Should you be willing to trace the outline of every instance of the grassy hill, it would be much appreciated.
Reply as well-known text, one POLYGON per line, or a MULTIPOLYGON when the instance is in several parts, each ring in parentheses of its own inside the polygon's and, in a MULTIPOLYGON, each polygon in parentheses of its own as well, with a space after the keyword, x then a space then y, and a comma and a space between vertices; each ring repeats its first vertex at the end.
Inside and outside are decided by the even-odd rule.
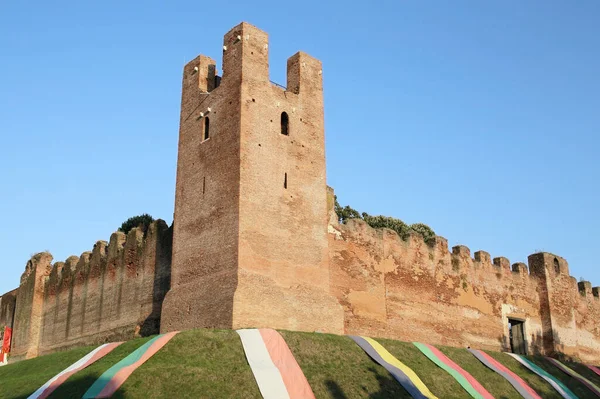
MULTIPOLYGON (((119 398, 262 398, 246 360, 240 339, 234 330, 190 330, 178 334, 160 351, 132 374, 114 397, 119 398)), ((349 338, 335 335, 281 331, 306 376, 317 398, 353 399, 358 398, 411 398, 384 368, 375 363, 349 338)), ((82 347, 0 367, 0 398, 25 398, 52 377, 88 353, 94 347, 82 347)), ((401 361, 413 369, 433 393, 441 399, 452 398, 471 398, 455 380, 418 351, 411 343, 380 339, 380 343, 401 361)), ((143 338, 128 341, 94 364, 74 375, 52 394, 51 398, 80 398, 93 382, 107 369, 150 338, 143 338)), ((520 398, 516 390, 499 375, 488 369, 464 349, 439 347, 445 354, 470 373, 497 399, 520 398)), ((495 358, 523 378, 544 398, 561 398, 550 385, 504 353, 488 352, 495 358)), ((585 386, 571 379, 540 357, 529 357, 537 364, 566 384, 580 398, 597 398, 585 386)), ((571 363, 567 365, 599 385, 600 378, 583 365, 571 363)))

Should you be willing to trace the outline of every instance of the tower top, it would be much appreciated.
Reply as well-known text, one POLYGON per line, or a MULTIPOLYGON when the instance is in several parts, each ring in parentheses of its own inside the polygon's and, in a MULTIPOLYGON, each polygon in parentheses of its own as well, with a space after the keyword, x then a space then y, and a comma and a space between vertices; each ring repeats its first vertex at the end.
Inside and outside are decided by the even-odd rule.
POLYGON ((214 60, 200 55, 184 68, 175 205, 171 288, 163 308, 163 330, 214 326, 232 328, 263 325, 292 329, 318 329, 333 332, 342 332, 342 309, 329 292, 329 285, 323 103, 321 62, 300 51, 287 60, 287 87, 274 84, 269 77, 269 45, 267 33, 243 21, 224 35, 222 51, 223 77, 218 78, 214 60), (309 303, 329 304, 318 318, 311 310, 309 303), (260 313, 265 307, 272 310, 271 316, 260 313))

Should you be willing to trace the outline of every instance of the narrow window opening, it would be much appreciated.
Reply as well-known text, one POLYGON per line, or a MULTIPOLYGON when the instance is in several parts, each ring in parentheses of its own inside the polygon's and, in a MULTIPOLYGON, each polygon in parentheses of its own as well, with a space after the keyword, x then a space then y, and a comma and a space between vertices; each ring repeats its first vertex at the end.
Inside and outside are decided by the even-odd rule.
POLYGON ((285 173, 284 176, 284 189, 287 189, 287 173, 285 173))
POLYGON ((210 126, 210 122, 208 117, 205 117, 204 123, 204 127, 203 140, 207 140, 210 136, 210 131, 209 133, 210 126))
POLYGON ((554 269, 556 274, 559 274, 560 272, 560 267, 559 262, 557 258, 554 258, 554 269))
POLYGON ((522 320, 512 319, 508 318, 509 332, 509 336, 510 346, 511 352, 516 354, 527 355, 527 347, 524 336, 524 323, 522 320))
POLYGON ((281 134, 285 135, 289 135, 289 118, 287 113, 286 112, 282 112, 281 117, 281 134))
POLYGON ((203 195, 205 194, 206 180, 205 176, 204 178, 203 176, 203 186, 202 191, 203 195))

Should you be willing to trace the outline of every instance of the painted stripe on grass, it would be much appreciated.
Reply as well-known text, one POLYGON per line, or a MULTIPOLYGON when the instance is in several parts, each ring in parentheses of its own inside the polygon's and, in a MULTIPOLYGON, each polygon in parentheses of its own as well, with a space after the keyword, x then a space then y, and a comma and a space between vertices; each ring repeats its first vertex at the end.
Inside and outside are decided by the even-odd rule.
POLYGON ((497 361, 483 351, 472 349, 468 349, 473 355, 485 365, 492 370, 503 376, 525 399, 542 399, 524 380, 497 361))
POLYGON ((512 357, 519 362, 524 366, 548 382, 563 398, 568 399, 578 399, 578 397, 565 385, 560 381, 550 374, 538 366, 534 363, 522 356, 512 353, 506 353, 512 357))
POLYGON ((585 385, 594 393, 598 396, 600 396, 600 388, 593 383, 589 380, 557 360, 549 357, 545 357, 549 361, 562 371, 571 377, 576 379, 585 385))
POLYGON ((260 332, 256 329, 242 329, 236 331, 240 337, 246 357, 263 398, 268 399, 290 399, 287 389, 279 369, 275 366, 260 332))
POLYGON ((386 369, 404 388, 414 399, 437 399, 437 397, 431 393, 419 377, 415 374, 413 370, 401 362, 391 354, 380 344, 371 338, 359 336, 350 336, 370 357, 386 369))
POLYGON ((315 399, 314 394, 306 378, 292 353, 281 334, 275 330, 271 329, 259 329, 260 333, 272 360, 274 364, 278 369, 281 375, 289 395, 291 399, 315 399))
POLYGON ((421 352, 438 366, 447 372, 475 399, 494 399, 492 395, 470 374, 455 363, 440 351, 431 345, 416 342, 412 342, 421 352))
POLYGON ((595 373, 598 375, 600 375, 600 368, 597 367, 592 365, 585 365, 589 368, 595 373))
POLYGON ((141 346, 103 373, 94 383, 83 396, 83 399, 96 398, 107 398, 113 395, 134 371, 150 358, 172 339, 178 333, 177 331, 164 334, 158 335, 141 346))
POLYGON ((28 399, 45 399, 72 375, 92 364, 106 355, 122 343, 121 341, 116 343, 112 343, 104 344, 95 349, 70 366, 59 373, 48 381, 41 387, 28 397, 28 399))

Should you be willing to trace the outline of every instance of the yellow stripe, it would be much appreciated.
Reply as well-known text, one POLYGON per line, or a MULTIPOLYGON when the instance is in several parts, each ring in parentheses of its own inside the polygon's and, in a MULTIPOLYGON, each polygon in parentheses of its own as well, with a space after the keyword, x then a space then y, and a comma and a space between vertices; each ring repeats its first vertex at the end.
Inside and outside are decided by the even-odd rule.
POLYGON ((421 392, 425 396, 430 399, 439 399, 433 394, 429 390, 419 377, 415 374, 413 370, 401 362, 390 353, 380 344, 376 341, 368 337, 361 337, 369 343, 384 360, 404 372, 413 383, 421 392))
POLYGON ((555 359, 553 360, 555 361, 561 365, 566 369, 572 373, 572 375, 586 381, 587 382, 591 385, 599 392, 600 392, 600 388, 597 386, 591 381, 578 373, 574 370, 570 368, 564 364, 559 361, 555 359))

